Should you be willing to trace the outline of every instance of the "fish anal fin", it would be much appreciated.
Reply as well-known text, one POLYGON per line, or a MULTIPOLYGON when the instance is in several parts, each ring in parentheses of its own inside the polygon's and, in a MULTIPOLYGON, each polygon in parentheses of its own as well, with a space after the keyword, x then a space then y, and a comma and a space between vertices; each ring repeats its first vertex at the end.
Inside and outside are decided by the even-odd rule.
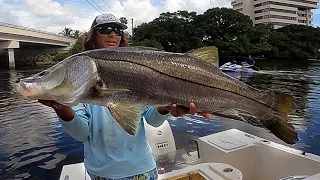
POLYGON ((285 120, 281 116, 275 115, 271 120, 267 120, 261 121, 268 130, 269 130, 277 137, 288 144, 295 144, 298 140, 298 134, 293 125, 285 120))
POLYGON ((239 109, 229 109, 227 110, 222 111, 211 113, 211 114, 216 116, 231 119, 229 118, 236 120, 242 121, 250 124, 257 127, 264 127, 263 123, 252 114, 249 112, 244 111, 239 109))
POLYGON ((110 111, 111 114, 118 123, 125 131, 131 135, 136 135, 139 129, 139 124, 141 117, 141 108, 136 106, 132 106, 131 104, 113 104, 108 107, 110 111))
POLYGON ((230 109, 226 110, 221 110, 213 112, 210 113, 215 116, 220 117, 231 119, 239 120, 241 121, 245 121, 243 117, 238 113, 239 112, 233 109, 230 109))
POLYGON ((209 63, 215 65, 213 66, 219 67, 219 63, 218 48, 214 46, 205 46, 207 47, 203 47, 195 49, 194 49, 188 52, 187 54, 189 54, 193 56, 197 57, 209 63))

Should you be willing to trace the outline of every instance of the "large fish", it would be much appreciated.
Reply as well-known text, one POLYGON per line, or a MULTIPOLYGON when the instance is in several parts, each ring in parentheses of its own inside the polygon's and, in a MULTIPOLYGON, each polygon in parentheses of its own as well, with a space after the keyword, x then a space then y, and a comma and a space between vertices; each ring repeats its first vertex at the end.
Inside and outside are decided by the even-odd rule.
POLYGON ((109 107, 111 113, 124 130, 133 135, 138 132, 141 106, 165 106, 175 102, 180 108, 187 107, 191 101, 195 103, 199 111, 210 113, 217 116, 244 121, 256 126, 262 126, 268 129, 276 136, 288 144, 293 144, 297 142, 297 133, 290 121, 289 115, 295 111, 295 104, 292 96, 283 94, 261 91, 250 86, 221 72, 217 66, 217 49, 213 47, 205 47, 193 50, 187 53, 171 53, 140 47, 131 47, 127 48, 114 48, 100 49, 88 51, 71 56, 50 68, 27 78, 21 79, 17 82, 17 90, 26 98, 33 99, 54 100, 62 104, 73 106, 79 103, 95 104, 109 107))

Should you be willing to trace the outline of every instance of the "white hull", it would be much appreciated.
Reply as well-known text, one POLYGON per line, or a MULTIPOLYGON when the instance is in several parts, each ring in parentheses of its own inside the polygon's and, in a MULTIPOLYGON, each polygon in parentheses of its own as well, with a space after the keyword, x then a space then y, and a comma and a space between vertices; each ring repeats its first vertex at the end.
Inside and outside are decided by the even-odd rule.
MULTIPOLYGON (((146 126, 149 144, 153 150, 156 159, 159 172, 159 179, 191 179, 198 180, 202 179, 213 180, 278 180, 282 179, 289 180, 320 180, 320 157, 309 153, 304 154, 300 151, 295 149, 262 139, 256 136, 234 129, 229 130, 199 138, 197 142, 198 151, 187 153, 184 149, 176 150, 172 140, 173 136, 167 120, 163 125, 157 128, 146 126), (169 137, 165 136, 169 133, 169 137), (295 178, 289 178, 290 176, 295 178)), ((68 165, 63 167, 61 174, 60 180, 73 179, 79 180, 90 179, 85 170, 83 163, 68 165)))

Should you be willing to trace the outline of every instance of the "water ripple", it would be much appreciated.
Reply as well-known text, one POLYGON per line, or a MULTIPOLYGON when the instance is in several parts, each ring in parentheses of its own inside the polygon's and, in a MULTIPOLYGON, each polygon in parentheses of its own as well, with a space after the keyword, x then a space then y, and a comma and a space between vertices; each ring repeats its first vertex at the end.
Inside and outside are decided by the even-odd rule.
MULTIPOLYGON (((35 101, 30 101, 25 99, 16 93, 13 86, 16 79, 38 72, 41 69, 26 70, 8 71, 0 72, 0 138, 0 179, 58 179, 60 169, 65 164, 80 162, 83 160, 83 146, 82 142, 77 141, 70 137, 63 129, 57 119, 53 110, 35 101)), ((320 155, 320 86, 320 64, 313 64, 309 66, 294 67, 279 71, 275 70, 261 71, 261 73, 250 75, 236 76, 243 81, 257 88, 270 91, 280 91, 284 93, 292 94, 295 98, 297 106, 297 111, 292 117, 292 123, 299 132, 299 136, 300 142, 294 146, 295 148, 320 155)), ((209 121, 198 116, 188 116, 185 118, 173 118, 169 120, 171 126, 177 139, 177 143, 185 142, 189 143, 194 141, 195 137, 203 136, 231 128, 237 128, 246 132, 283 144, 282 142, 267 131, 260 128, 256 128, 238 121, 232 121, 221 119, 214 119, 209 121), (184 134, 180 138, 179 134, 184 134)))
POLYGON ((69 153, 68 147, 73 146, 78 147, 78 151, 70 150, 70 152, 82 154, 81 143, 73 139, 63 131, 57 120, 56 115, 52 109, 41 104, 36 101, 31 101, 24 98, 20 95, 14 92, 13 85, 16 78, 29 75, 31 72, 23 72, 12 71, 7 73, 0 73, 1 80, 0 95, 0 135, 1 139, 0 144, 0 179, 23 179, 34 178, 45 179, 43 171, 56 168, 66 158, 69 153))

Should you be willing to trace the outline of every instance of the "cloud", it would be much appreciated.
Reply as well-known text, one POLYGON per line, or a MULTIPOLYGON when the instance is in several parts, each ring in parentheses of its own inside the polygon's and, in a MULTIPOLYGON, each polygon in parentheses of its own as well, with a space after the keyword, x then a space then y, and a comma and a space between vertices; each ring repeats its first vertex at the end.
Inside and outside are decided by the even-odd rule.
POLYGON ((231 7, 231 5, 230 0, 165 0, 164 4, 165 10, 170 11, 168 12, 173 12, 178 10, 182 10, 195 11, 199 13, 202 13, 206 11, 207 9, 215 7, 231 7))
POLYGON ((27 8, 29 8, 37 17, 42 18, 50 17, 55 16, 63 16, 68 15, 68 10, 62 7, 61 4, 55 1, 49 0, 40 0, 42 1, 36 0, 19 0, 22 2, 26 4, 27 8))
POLYGON ((21 23, 17 18, 13 12, 13 10, 14 10, 12 6, 7 5, 3 0, 0 0, 0 22, 4 23, 8 23, 16 25, 21 25, 21 23), (7 8, 2 8, 5 7, 7 8))
POLYGON ((152 20, 157 17, 160 13, 160 7, 158 6, 153 6, 149 0, 127 0, 123 2, 123 6, 129 14, 133 16, 136 24, 140 24, 143 22, 148 22, 152 20))
POLYGON ((86 6, 82 7, 80 6, 84 4, 80 1, 75 0, 67 1, 63 4, 56 2, 58 1, 50 0, 39 1, 37 0, 16 0, 12 1, 8 1, 1 4, 0 13, 0 22, 3 22, 33 28, 51 32, 58 33, 65 27, 70 27, 82 31, 88 31, 94 17, 99 14, 90 8, 88 8, 88 4, 85 4, 86 6))
POLYGON ((136 26, 142 23, 151 21, 157 17, 163 12, 173 12, 178 10, 182 10, 195 11, 199 13, 203 13, 205 11, 209 8, 214 7, 226 7, 231 6, 231 0, 172 0, 166 0, 162 1, 158 0, 157 4, 153 2, 153 3, 149 0, 123 0, 121 4, 119 0, 107 0, 108 6, 103 6, 109 8, 111 13, 112 13, 119 17, 125 16, 128 20, 128 31, 131 32, 131 18, 133 18, 134 24, 136 26))
MULTIPOLYGON (((1 5, 5 7, 0 9, 0 20, 11 23, 48 31, 59 33, 64 27, 68 27, 82 31, 87 31, 96 15, 101 14, 93 8, 90 4, 85 1, 77 0, 41 0, 43 1, 35 0, 14 0, 9 4, 1 5), (4 11, 4 9, 11 6, 8 11, 4 11)), ((139 25, 144 22, 149 22, 159 16, 160 13, 169 11, 184 10, 202 12, 211 7, 224 6, 230 5, 230 0, 185 0, 187 1, 179 0, 163 0, 165 1, 158 0, 155 4, 155 0, 108 0, 104 1, 90 0, 94 6, 100 5, 99 10, 103 13, 107 11, 119 17, 126 17, 128 20, 128 31, 131 32, 131 18, 133 18, 135 26, 139 25), (106 2, 103 4, 99 4, 99 2, 106 2)), ((0 0, 0 4, 4 1, 0 0)))
MULTIPOLYGON (((57 33, 61 31, 64 27, 68 27, 82 31, 88 31, 94 18, 100 13, 88 3, 84 0, 4 0, 0 0, 0 21, 29 27, 33 28, 57 33)), ((100 4, 101 8, 97 8, 103 13, 108 12, 120 17, 126 17, 128 20, 128 32, 131 32, 131 18, 133 18, 134 26, 139 25, 144 22, 149 22, 159 16, 160 13, 165 12, 173 12, 179 10, 195 11, 200 14, 213 7, 231 7, 231 0, 106 0, 102 1, 98 0, 87 0, 97 6, 95 3, 104 2, 104 4, 100 4)), ((320 25, 320 10, 314 10, 314 25, 320 25)))

